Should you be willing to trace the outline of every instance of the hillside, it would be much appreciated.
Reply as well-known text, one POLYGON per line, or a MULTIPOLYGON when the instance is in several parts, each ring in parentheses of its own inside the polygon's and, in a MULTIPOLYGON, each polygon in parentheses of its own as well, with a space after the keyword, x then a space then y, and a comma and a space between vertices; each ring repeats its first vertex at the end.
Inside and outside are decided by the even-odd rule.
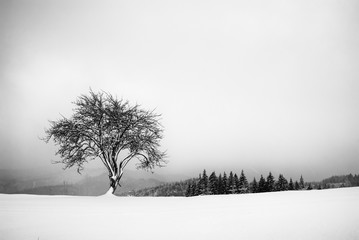
POLYGON ((91 197, 57 196, 13 195, 0 194, 0 236, 4 239, 10 240, 23 239, 49 239, 53 240, 74 239, 85 239, 89 240, 106 239, 154 239, 158 240, 177 239, 204 239, 208 240, 227 239, 235 239, 258 240, 266 239, 289 240, 306 239, 325 240, 344 240, 359 239, 359 209, 356 205, 359 201, 359 187, 337 189, 305 191, 293 191, 237 195, 203 196, 188 198, 179 197, 175 198, 119 197, 91 197))
MULTIPOLYGON (((88 176, 73 184, 66 183, 54 185, 35 187, 26 188, 20 191, 16 191, 11 193, 22 194, 52 195, 63 195, 86 196, 98 196, 104 194, 108 189, 109 184, 108 181, 108 176, 105 174, 100 174, 102 175, 92 177, 88 176)), ((163 182, 153 178, 137 178, 129 176, 128 177, 124 177, 122 181, 123 187, 118 188, 116 192, 117 195, 123 195, 124 193, 136 191, 143 189, 154 187, 163 184, 163 182)))
MULTIPOLYGON (((210 178, 206 177, 207 183, 204 183, 204 177, 199 174, 199 178, 186 179, 187 180, 161 184, 157 186, 128 191, 123 191, 118 195, 127 196, 184 196, 207 195, 217 195, 237 193, 247 193, 270 192, 270 191, 263 189, 260 191, 260 187, 257 182, 254 188, 254 182, 247 182, 245 187, 241 190, 230 192, 231 181, 233 185, 235 185, 235 180, 231 180, 231 177, 220 180, 217 177, 213 183, 218 189, 219 181, 223 184, 227 184, 228 192, 224 192, 210 191, 211 186, 210 178), (203 189, 198 189, 203 185, 207 185, 206 191, 203 189)), ((346 187, 352 187, 359 186, 359 175, 355 175, 349 174, 350 175, 334 176, 330 177, 318 182, 302 182, 303 186, 294 187, 294 182, 292 182, 292 187, 284 177, 282 180, 284 184, 284 188, 274 188, 272 191, 303 190, 322 189, 346 187)), ((279 179, 273 178, 273 185, 281 185, 279 179)), ((246 179, 244 173, 242 172, 244 179, 246 179)), ((240 183, 240 179, 238 179, 238 183, 240 183)))
MULTIPOLYGON (((101 169, 86 169, 83 174, 79 174, 73 169, 62 170, 61 168, 58 168, 52 171, 39 169, 21 170, 9 170, 0 169, 0 193, 23 194, 57 195, 97 196, 103 194, 108 190, 109 182, 107 174, 101 169)), ((121 181, 122 187, 117 190, 117 194, 145 188, 154 187, 165 183, 166 178, 146 171, 141 171, 127 170, 121 181)))
POLYGON ((189 183, 190 184, 193 180, 194 181, 193 179, 189 179, 187 180, 169 183, 160 184, 160 185, 152 187, 149 187, 137 190, 125 191, 122 192, 118 195, 125 196, 163 196, 161 197, 170 196, 185 196, 186 191, 189 183))
POLYGON ((355 175, 350 174, 348 175, 332 176, 332 177, 325 179, 322 181, 322 185, 326 186, 329 188, 340 187, 344 187, 359 186, 359 175, 355 174, 355 175))

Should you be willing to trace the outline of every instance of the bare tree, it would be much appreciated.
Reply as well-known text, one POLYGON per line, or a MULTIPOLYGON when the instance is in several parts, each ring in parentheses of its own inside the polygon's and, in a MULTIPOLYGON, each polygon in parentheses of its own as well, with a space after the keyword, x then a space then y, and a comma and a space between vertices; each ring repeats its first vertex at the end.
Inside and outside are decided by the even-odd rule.
POLYGON ((119 100, 108 93, 103 92, 95 93, 91 89, 89 95, 81 95, 74 103, 76 107, 71 118, 63 118, 57 121, 50 121, 50 128, 45 130, 46 136, 43 140, 47 143, 52 139, 59 148, 55 154, 62 156, 59 162, 65 164, 65 168, 76 166, 79 173, 83 168, 83 164, 89 160, 100 159, 108 170, 110 182, 110 188, 106 194, 114 194, 122 176, 126 165, 133 159, 139 160, 137 168, 150 169, 165 164, 165 153, 159 150, 163 129, 159 121, 160 115, 156 114, 152 111, 141 110, 139 105, 131 106, 128 101, 119 100), (121 152, 121 158, 119 158, 121 152))

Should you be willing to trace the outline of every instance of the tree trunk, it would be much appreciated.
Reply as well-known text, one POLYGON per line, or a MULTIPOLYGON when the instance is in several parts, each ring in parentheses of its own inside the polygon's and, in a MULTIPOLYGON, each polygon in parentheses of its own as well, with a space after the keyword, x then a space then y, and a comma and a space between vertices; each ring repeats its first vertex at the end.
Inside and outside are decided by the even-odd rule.
POLYGON ((110 181, 110 187, 108 191, 107 191, 105 195, 116 195, 113 193, 115 193, 117 186, 118 188, 119 182, 119 177, 115 176, 111 176, 109 177, 110 181))

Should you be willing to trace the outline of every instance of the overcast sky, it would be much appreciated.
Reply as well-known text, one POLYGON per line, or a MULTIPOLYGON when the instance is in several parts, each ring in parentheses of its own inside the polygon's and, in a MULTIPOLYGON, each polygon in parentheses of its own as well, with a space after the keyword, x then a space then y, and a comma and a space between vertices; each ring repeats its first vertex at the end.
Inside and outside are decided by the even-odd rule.
POLYGON ((0 168, 21 168, 33 166, 51 166, 56 148, 39 140, 48 125, 48 121, 71 115, 72 103, 80 94, 88 93, 90 87, 95 91, 103 90, 162 114, 162 123, 165 129, 162 148, 167 150, 169 165, 158 173, 198 173, 205 168, 209 171, 240 170, 264 175, 269 171, 280 172, 297 178, 298 174, 319 178, 336 174, 359 173, 359 1, 310 0, 302 1, 232 0, 211 1, 207 0, 155 1, 135 0, 119 1, 10 1, 0 1, 0 168))

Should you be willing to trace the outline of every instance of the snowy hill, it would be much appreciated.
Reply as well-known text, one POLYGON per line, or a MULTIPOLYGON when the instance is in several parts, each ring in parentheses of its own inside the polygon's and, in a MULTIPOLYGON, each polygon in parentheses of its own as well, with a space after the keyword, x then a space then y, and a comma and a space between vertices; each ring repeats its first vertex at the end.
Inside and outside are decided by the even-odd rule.
POLYGON ((359 208, 357 204, 359 200, 359 187, 337 189, 305 191, 293 191, 257 194, 205 196, 187 198, 179 197, 158 198, 144 197, 90 197, 15 195, 0 194, 0 238, 9 240, 22 239, 46 240, 91 239, 186 239, 259 239, 313 239, 317 240, 340 239, 359 239, 359 208))
MULTIPOLYGON (((27 170, 18 170, 0 169, 0 193, 36 194, 41 194, 52 195, 57 194, 86 195, 95 196, 103 194, 108 190, 109 184, 108 174, 102 169, 86 169, 83 174, 79 175, 75 169, 68 169, 64 171, 60 168, 55 168, 51 170, 45 169, 34 169, 27 170)), ((121 193, 160 185, 167 181, 166 177, 159 176, 159 174, 142 171, 127 170, 121 181, 122 187, 118 189, 117 194, 121 193)))

